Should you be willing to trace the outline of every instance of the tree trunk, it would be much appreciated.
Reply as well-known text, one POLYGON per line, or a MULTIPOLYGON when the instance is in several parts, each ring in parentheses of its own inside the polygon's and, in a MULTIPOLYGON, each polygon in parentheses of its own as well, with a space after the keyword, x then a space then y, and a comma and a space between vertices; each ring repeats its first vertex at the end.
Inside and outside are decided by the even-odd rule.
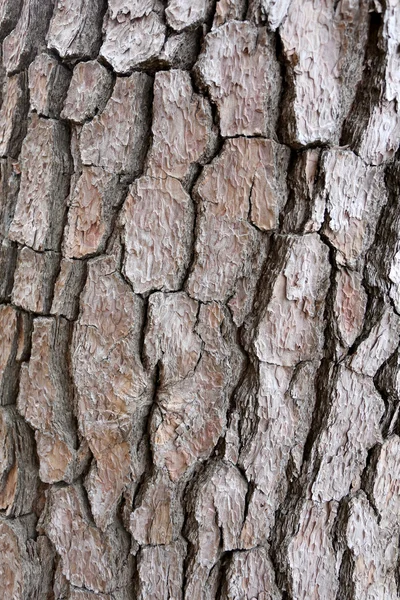
POLYGON ((0 597, 5 600, 381 600, 399 598, 400 456, 399 394, 400 284, 400 0, 167 0, 18 0, 0 0, 2 103, 0 113, 0 597))

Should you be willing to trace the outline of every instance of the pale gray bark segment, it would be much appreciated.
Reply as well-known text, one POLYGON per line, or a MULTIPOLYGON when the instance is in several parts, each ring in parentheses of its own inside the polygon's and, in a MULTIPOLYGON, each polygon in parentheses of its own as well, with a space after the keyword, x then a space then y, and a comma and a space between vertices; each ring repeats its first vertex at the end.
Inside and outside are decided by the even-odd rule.
POLYGON ((59 63, 55 58, 42 52, 31 64, 28 71, 29 75, 30 104, 31 110, 36 112, 42 116, 54 118, 59 117, 71 77, 69 70, 59 63))
POLYGON ((78 58, 80 59, 94 56, 99 48, 101 40, 101 32, 102 10, 103 4, 102 0, 69 0, 67 3, 62 0, 55 0, 53 15, 51 19, 47 36, 48 47, 57 51, 62 58, 78 58))

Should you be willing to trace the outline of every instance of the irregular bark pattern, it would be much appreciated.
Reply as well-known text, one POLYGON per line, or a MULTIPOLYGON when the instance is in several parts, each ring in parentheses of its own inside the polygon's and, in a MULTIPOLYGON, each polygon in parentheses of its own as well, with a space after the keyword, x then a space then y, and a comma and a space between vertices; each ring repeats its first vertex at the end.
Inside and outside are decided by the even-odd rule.
POLYGON ((68 216, 68 222, 65 230, 64 253, 67 258, 80 258, 103 251, 111 230, 112 218, 122 199, 122 192, 118 176, 109 173, 100 167, 89 167, 85 166, 74 190, 71 195, 68 216))
POLYGON ((181 1, 177 0, 169 0, 167 9, 165 10, 168 25, 178 32, 188 27, 194 27, 204 22, 211 13, 212 7, 212 2, 209 0, 199 0, 197 3, 192 0, 185 0, 181 1))
POLYGON ((149 314, 149 327, 144 348, 151 364, 158 364, 160 369, 157 402, 150 425, 151 438, 155 465, 166 468, 173 482, 178 479, 199 459, 209 456, 223 430, 227 403, 230 392, 240 373, 241 359, 240 350, 236 343, 228 312, 216 303, 202 305, 181 292, 169 295, 155 294, 150 301, 149 314))
POLYGON ((38 536, 35 530, 35 516, 31 514, 23 517, 11 520, 2 518, 0 522, 0 545, 2 560, 0 571, 2 578, 2 589, 5 598, 45 598, 52 594, 52 578, 51 573, 55 555, 53 548, 47 537, 43 535, 38 536))
POLYGON ((91 57, 96 54, 100 46, 101 34, 100 28, 102 17, 102 0, 70 0, 66 2, 63 0, 55 0, 55 5, 47 36, 48 48, 56 50, 62 58, 82 58, 91 57))
POLYGON ((78 484, 59 489, 53 489, 48 498, 46 512, 42 516, 43 522, 42 526, 62 560, 62 571, 64 575, 71 584, 77 587, 84 587, 97 592, 112 592, 114 588, 129 584, 130 567, 132 562, 129 557, 129 541, 127 533, 117 525, 112 525, 103 533, 92 524, 83 488, 78 484), (89 563, 84 557, 89 556, 89 563))
POLYGON ((400 3, 396 0, 11 0, 0 0, 0 525, 0 598, 11 600, 390 600, 400 597, 400 3))
POLYGON ((101 57, 107 61, 117 73, 126 73, 137 67, 148 67, 157 62, 164 45, 166 34, 166 27, 163 17, 164 8, 160 0, 146 0, 142 2, 134 1, 133 3, 126 0, 109 0, 108 9, 104 24, 105 34, 100 52, 101 57))
POLYGON ((0 113, 0 156, 6 156, 17 157, 21 149, 21 144, 26 132, 26 118, 28 107, 26 73, 21 73, 7 79, 3 93, 3 102, 0 113))
POLYGON ((102 65, 96 61, 79 62, 74 69, 61 115, 62 119, 67 119, 73 122, 82 123, 87 120, 94 117, 97 113, 103 111, 111 94, 113 81, 111 73, 102 65))
POLYGON ((115 84, 112 95, 102 112, 91 121, 84 124, 80 139, 80 149, 83 164, 102 167, 112 173, 119 174, 125 174, 132 177, 138 174, 142 167, 147 144, 149 112, 151 107, 149 103, 150 95, 151 80, 148 75, 136 73, 127 78, 118 78, 115 84))
POLYGON ((60 264, 60 268, 57 279, 55 283, 53 299, 51 309, 51 314, 63 316, 70 320, 76 318, 78 312, 79 296, 85 281, 86 266, 84 262, 71 259, 62 258, 60 264))
POLYGON ((14 407, 0 408, 0 436, 1 442, 0 451, 1 463, 0 509, 6 517, 16 517, 31 513, 35 504, 39 480, 37 474, 34 439, 26 423, 17 415, 14 407))
MULTIPOLYGON (((54 4, 54 0, 22 0, 22 5, 19 15, 18 21, 15 27, 4 40, 3 45, 3 65, 8 74, 26 69, 35 57, 38 52, 45 47, 45 36, 52 13, 54 4)), ((21 2, 15 2, 16 9, 21 2)))
POLYGON ((265 28, 259 29, 247 22, 232 21, 209 33, 205 40, 204 48, 195 67, 195 71, 200 83, 206 86, 212 99, 218 107, 221 135, 225 137, 240 135, 262 135, 273 138, 278 114, 278 106, 280 91, 280 73, 279 64, 273 51, 272 38, 265 28), (235 69, 235 64, 240 64, 239 68, 235 69), (234 70, 234 77, 230 76, 234 70))
POLYGON ((70 324, 64 319, 43 318, 35 320, 32 335, 32 351, 29 362, 22 365, 17 406, 19 412, 35 431, 35 435, 40 463, 39 477, 43 482, 52 483, 59 481, 73 481, 75 472, 77 438, 73 414, 72 390, 68 375, 67 352, 70 335, 70 324), (37 402, 40 389, 40 403, 37 402))
POLYGON ((367 66, 361 87, 355 99, 353 109, 348 118, 345 129, 345 139, 363 159, 372 164, 379 165, 392 159, 398 147, 398 142, 400 134, 400 119, 397 105, 399 98, 399 56, 397 51, 400 38, 399 19, 399 10, 396 0, 389 0, 384 11, 378 39, 371 46, 371 51, 367 53, 367 66))
POLYGON ((118 272, 118 263, 114 255, 93 260, 89 263, 87 280, 81 296, 79 317, 74 330, 71 348, 72 371, 76 392, 78 422, 82 436, 87 440, 94 459, 85 482, 95 521, 102 529, 112 521, 121 494, 131 479, 136 480, 141 476, 143 467, 139 448, 152 398, 151 379, 142 366, 139 343, 140 332, 143 322, 143 302, 140 297, 136 296, 118 272))
POLYGON ((135 293, 144 293, 154 290, 161 289, 169 291, 181 288, 189 261, 194 217, 194 212, 191 199, 179 181, 173 177, 155 178, 145 176, 134 182, 131 187, 122 212, 122 221, 124 228, 125 253, 124 272, 125 276, 132 284, 135 293))
POLYGON ((288 149, 269 140, 239 138, 226 141, 221 152, 210 165, 206 166, 197 182, 194 192, 198 200, 198 216, 196 224, 195 254, 187 284, 189 294, 202 301, 229 301, 236 322, 241 323, 249 310, 260 271, 261 263, 266 245, 259 230, 267 231, 277 229, 280 211, 288 198, 284 174, 289 158, 288 149))
POLYGON ((274 580, 274 572, 264 548, 256 548, 250 551, 235 554, 229 563, 226 573, 225 596, 228 600, 237 600, 243 597, 269 598, 272 600, 280 600, 281 596, 274 580))
POLYGON ((14 276, 14 284, 11 297, 12 303, 20 307, 26 311, 45 314, 49 312, 51 306, 54 284, 59 266, 59 255, 54 252, 37 252, 27 247, 23 247, 18 253, 14 276))
POLYGON ((0 36, 2 40, 12 31, 17 24, 22 5, 22 0, 2 0, 0 4, 0 36))
POLYGON ((58 118, 60 114, 69 85, 71 77, 69 70, 62 65, 54 58, 45 53, 38 55, 28 69, 29 77, 30 103, 32 110, 45 117, 58 118))
POLYGON ((38 251, 51 250, 58 251, 63 230, 65 213, 67 209, 66 198, 68 194, 71 165, 69 149, 69 139, 67 127, 57 120, 40 118, 33 116, 24 140, 20 158, 21 166, 21 183, 13 221, 10 227, 9 238, 38 251))
POLYGON ((10 405, 15 403, 16 395, 18 388, 18 373, 20 369, 22 361, 26 359, 29 354, 29 349, 30 317, 25 313, 19 311, 8 305, 2 305, 0 312, 0 319, 2 335, 0 345, 0 393, 1 405, 10 405))
POLYGON ((152 133, 152 145, 148 155, 148 173, 163 177, 170 176, 184 181, 195 174, 195 166, 207 162, 214 152, 217 141, 216 131, 213 125, 212 114, 210 104, 207 99, 200 95, 194 93, 189 73, 181 70, 172 70, 167 72, 158 72, 155 77, 154 90, 152 133), (169 149, 166 153, 165 149, 166 145, 169 149))
POLYGON ((322 154, 321 165, 325 177, 322 202, 326 206, 327 220, 322 230, 337 250, 337 261, 350 267, 355 267, 368 249, 374 238, 377 221, 382 207, 386 202, 386 194, 383 170, 368 166, 358 157, 351 152, 347 151, 333 150, 322 154), (349 169, 354 177, 350 179, 347 174, 349 169))
POLYGON ((283 121, 287 129, 286 136, 289 143, 303 145, 314 143, 339 142, 341 126, 353 99, 362 71, 362 59, 368 33, 368 3, 325 0, 318 2, 311 0, 291 0, 287 16, 280 29, 284 55, 287 65, 288 87, 285 91, 286 101, 283 112, 283 121))

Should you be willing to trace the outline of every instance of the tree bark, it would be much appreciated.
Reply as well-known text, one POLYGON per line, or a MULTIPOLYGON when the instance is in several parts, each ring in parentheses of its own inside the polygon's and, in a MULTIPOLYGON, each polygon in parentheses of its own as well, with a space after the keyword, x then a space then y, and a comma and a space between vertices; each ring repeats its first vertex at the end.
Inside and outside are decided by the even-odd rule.
POLYGON ((1 82, 0 145, 0 596, 5 600, 383 600, 400 598, 400 153, 400 2, 389 0, 0 0, 1 82))

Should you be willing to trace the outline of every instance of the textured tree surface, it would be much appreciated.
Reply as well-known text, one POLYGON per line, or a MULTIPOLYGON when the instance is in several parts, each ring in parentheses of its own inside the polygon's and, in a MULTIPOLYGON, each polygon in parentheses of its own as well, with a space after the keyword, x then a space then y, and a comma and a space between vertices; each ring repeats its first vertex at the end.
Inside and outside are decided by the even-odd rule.
POLYGON ((395 600, 400 595, 400 1, 391 0, 0 0, 0 600, 395 600))

